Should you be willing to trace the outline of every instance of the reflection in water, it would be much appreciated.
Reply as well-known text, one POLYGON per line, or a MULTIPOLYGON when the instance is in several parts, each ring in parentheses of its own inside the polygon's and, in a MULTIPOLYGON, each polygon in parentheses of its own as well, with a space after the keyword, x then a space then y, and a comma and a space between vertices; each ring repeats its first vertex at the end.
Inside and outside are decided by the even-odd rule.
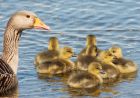
POLYGON ((47 82, 51 82, 49 83, 53 82, 55 83, 60 82, 64 83, 65 86, 59 89, 54 90, 56 91, 63 92, 67 92, 71 97, 76 98, 79 96, 92 96, 97 97, 101 95, 102 93, 105 94, 110 94, 114 96, 117 95, 119 95, 121 91, 119 91, 115 89, 114 88, 119 85, 119 83, 126 81, 130 82, 131 81, 135 79, 137 75, 136 71, 135 73, 132 73, 128 75, 129 74, 125 75, 121 75, 119 79, 117 79, 119 80, 112 83, 110 83, 102 84, 102 86, 98 88, 94 89, 78 89, 72 88, 68 86, 67 87, 67 82, 68 76, 70 73, 58 75, 56 77, 56 75, 54 76, 46 74, 38 74, 38 78, 42 80, 45 80, 47 82))
POLYGON ((135 80, 137 76, 137 72, 133 72, 133 73, 126 74, 122 74, 120 77, 119 81, 121 82, 126 81, 131 81, 135 80))
POLYGON ((101 92, 101 90, 99 89, 76 89, 68 87, 62 90, 65 91, 66 91, 70 94, 68 95, 75 96, 99 96, 101 92))
MULTIPOLYGON (((72 47, 77 55, 81 49, 85 46, 85 39, 86 35, 90 34, 94 34, 97 38, 97 44, 100 49, 105 49, 109 48, 113 44, 117 44, 122 47, 125 57, 131 59, 137 63, 139 68, 140 60, 140 30, 139 32, 140 26, 140 11, 140 0, 70 0, 42 0, 40 3, 40 0, 0 0, 0 49, 2 52, 2 44, 4 28, 7 21, 10 15, 14 12, 18 10, 30 10, 34 12, 46 23, 51 26, 53 31, 50 34, 45 31, 34 31, 30 30, 24 31, 22 37, 20 41, 20 54, 19 56, 20 60, 19 64, 20 64, 18 72, 19 86, 19 98, 47 98, 64 98, 68 98, 72 96, 69 93, 66 88, 68 88, 64 80, 60 77, 53 78, 51 77, 46 79, 40 78, 36 74, 33 63, 35 55, 42 50, 47 48, 47 42, 50 37, 54 36, 58 37, 61 44, 63 46, 67 45, 72 47), (59 90, 54 90, 55 87, 59 90), (60 32, 64 32, 61 35, 60 32)), ((140 71, 138 71, 138 77, 136 74, 136 78, 128 78, 124 79, 120 79, 119 83, 114 83, 117 85, 109 86, 102 88, 101 87, 99 96, 100 98, 111 97, 113 98, 117 96, 119 98, 139 98, 140 94, 140 71), (120 92, 115 95, 112 95, 111 91, 120 92)), ((81 96, 77 98, 90 98, 85 96, 81 96)))

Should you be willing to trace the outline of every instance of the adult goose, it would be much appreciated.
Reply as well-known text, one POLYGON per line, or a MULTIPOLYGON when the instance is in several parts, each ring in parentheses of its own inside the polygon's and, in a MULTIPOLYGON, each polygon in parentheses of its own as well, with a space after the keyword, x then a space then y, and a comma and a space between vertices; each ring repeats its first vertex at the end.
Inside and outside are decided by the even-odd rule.
POLYGON ((9 20, 4 34, 3 51, 2 57, 0 59, 0 93, 4 92, 16 86, 18 82, 16 77, 18 65, 18 50, 19 40, 23 30, 28 29, 35 28, 40 29, 44 29, 49 30, 50 28, 41 21, 33 12, 27 11, 19 11, 15 13, 14 13, 9 20))

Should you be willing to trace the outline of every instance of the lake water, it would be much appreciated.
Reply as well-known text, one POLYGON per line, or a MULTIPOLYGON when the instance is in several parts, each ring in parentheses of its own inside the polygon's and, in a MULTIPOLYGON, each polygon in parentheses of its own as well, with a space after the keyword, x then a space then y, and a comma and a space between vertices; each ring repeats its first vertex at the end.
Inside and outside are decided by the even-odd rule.
MULTIPOLYGON (((4 28, 11 14, 19 10, 30 10, 34 12, 47 24, 52 28, 52 32, 43 31, 27 30, 23 32, 20 42, 20 62, 18 73, 19 86, 18 90, 18 94, 19 98, 92 98, 93 96, 87 94, 87 95, 83 93, 81 96, 76 93, 69 91, 67 85, 60 80, 62 79, 57 78, 53 79, 49 78, 43 79, 39 78, 37 74, 33 63, 35 55, 47 47, 49 37, 54 36, 58 37, 62 47, 66 45, 73 47, 74 51, 78 54, 85 44, 85 38, 88 34, 92 34, 96 35, 98 43, 98 47, 102 49, 106 49, 110 47, 114 44, 117 44, 122 47, 124 56, 135 61, 140 66, 140 0, 75 0, 71 1, 67 0, 27 0, 0 0, 0 39, 1 45, 0 49, 2 50, 2 44, 4 28)), ((139 77, 140 71, 136 78, 130 79, 106 88, 107 90, 103 91, 96 97, 101 98, 140 98, 140 75, 139 77)))

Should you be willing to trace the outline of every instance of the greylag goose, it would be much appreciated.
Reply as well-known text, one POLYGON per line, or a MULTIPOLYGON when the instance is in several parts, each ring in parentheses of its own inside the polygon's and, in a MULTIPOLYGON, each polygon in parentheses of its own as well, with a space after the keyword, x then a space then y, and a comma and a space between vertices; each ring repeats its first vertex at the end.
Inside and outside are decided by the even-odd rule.
POLYGON ((19 40, 23 30, 28 29, 35 28, 40 29, 44 29, 49 30, 50 28, 41 21, 33 12, 27 11, 19 11, 12 15, 12 16, 9 20, 4 34, 3 51, 2 57, 0 59, 0 93, 4 92, 16 86, 18 82, 16 77, 18 65, 18 50, 19 40))

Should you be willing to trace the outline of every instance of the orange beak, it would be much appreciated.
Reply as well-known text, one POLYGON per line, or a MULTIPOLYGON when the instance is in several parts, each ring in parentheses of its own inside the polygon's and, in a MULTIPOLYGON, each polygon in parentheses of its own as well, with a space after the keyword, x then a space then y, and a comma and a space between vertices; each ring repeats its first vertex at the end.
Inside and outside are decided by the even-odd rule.
POLYGON ((43 23, 40 19, 36 17, 35 20, 33 27, 37 29, 42 29, 49 30, 50 32, 50 27, 43 23))

